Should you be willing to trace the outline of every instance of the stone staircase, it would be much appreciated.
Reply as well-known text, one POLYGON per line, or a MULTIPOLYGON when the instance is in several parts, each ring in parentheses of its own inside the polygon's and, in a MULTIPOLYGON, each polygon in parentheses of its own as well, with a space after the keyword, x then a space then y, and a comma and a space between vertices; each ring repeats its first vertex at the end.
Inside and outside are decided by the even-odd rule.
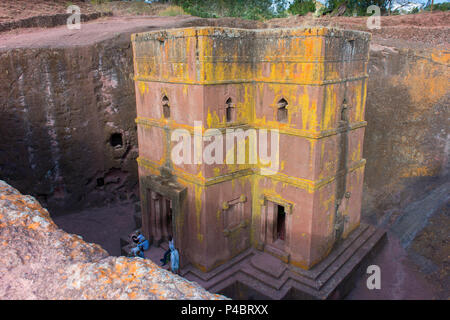
POLYGON ((354 280, 365 270, 366 264, 371 257, 382 244, 385 238, 385 230, 380 230, 368 225, 361 225, 326 258, 310 270, 304 270, 285 263, 268 253, 251 248, 211 271, 204 273, 191 266, 184 268, 181 273, 187 279, 198 283, 210 291, 218 293, 237 282, 239 282, 271 299, 324 299, 342 297, 350 290, 354 280))
MULTIPOLYGON (((367 267, 367 263, 384 242, 386 231, 366 224, 361 224, 324 259, 310 270, 305 270, 283 262, 270 253, 251 248, 244 251, 218 267, 208 272, 202 272, 190 264, 181 268, 180 275, 191 281, 196 282, 211 292, 220 293, 225 291, 238 283, 256 292, 261 296, 271 299, 318 299, 341 298, 350 290, 354 282, 367 267)), ((131 234, 140 229, 141 225, 140 211, 136 211, 135 215, 136 225, 136 230, 120 237, 121 254, 127 257, 132 247, 131 234)), ((145 256, 159 265, 163 253, 168 247, 167 242, 163 242, 157 246, 152 246, 145 256)))
MULTIPOLYGON (((120 241, 121 255, 124 256, 129 256, 131 249, 134 245, 130 237, 138 231, 141 231, 142 223, 142 219, 141 212, 139 204, 136 204, 134 216, 135 224, 135 229, 126 234, 121 235, 119 241, 120 241)), ((168 249, 168 242, 164 241, 156 245, 152 244, 149 250, 144 253, 146 258, 150 259, 159 265, 160 263, 159 259, 162 257, 162 253, 168 249), (154 252, 156 250, 159 251, 157 256, 154 252)))

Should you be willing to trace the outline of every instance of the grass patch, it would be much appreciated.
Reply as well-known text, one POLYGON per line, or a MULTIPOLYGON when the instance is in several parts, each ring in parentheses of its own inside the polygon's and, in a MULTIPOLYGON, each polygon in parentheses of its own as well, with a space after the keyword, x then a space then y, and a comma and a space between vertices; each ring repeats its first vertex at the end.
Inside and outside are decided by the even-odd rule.
POLYGON ((110 0, 91 0, 91 4, 94 5, 99 5, 104 4, 112 1, 110 0))
POLYGON ((169 7, 158 12, 158 15, 161 16, 171 16, 186 15, 187 13, 179 6, 174 5, 170 5, 169 7))

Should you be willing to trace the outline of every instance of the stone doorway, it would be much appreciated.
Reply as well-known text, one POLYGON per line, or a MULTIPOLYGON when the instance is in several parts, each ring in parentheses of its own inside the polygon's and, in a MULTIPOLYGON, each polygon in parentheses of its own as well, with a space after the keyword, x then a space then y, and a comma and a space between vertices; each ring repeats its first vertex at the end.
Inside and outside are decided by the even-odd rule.
MULTIPOLYGON (((145 237, 154 245, 159 246, 163 243, 167 243, 169 236, 174 237, 176 244, 180 231, 177 226, 177 222, 182 212, 182 205, 186 195, 186 189, 169 178, 151 176, 140 178, 141 203, 142 213, 142 231, 145 237)), ((175 245, 181 245, 179 243, 175 245)))
POLYGON ((265 197, 264 204, 262 208, 261 231, 261 248, 265 251, 270 253, 279 258, 283 261, 288 262, 290 256, 287 250, 289 239, 289 235, 290 213, 292 212, 292 208, 291 204, 285 202, 280 199, 265 197))
POLYGON ((286 236, 286 214, 284 206, 279 205, 275 205, 276 207, 277 220, 276 227, 277 232, 276 233, 276 237, 275 241, 283 241, 284 243, 286 236))
POLYGON ((148 216, 148 224, 147 228, 151 230, 152 238, 152 242, 158 245, 162 242, 168 241, 169 236, 174 237, 173 220, 173 216, 172 201, 167 197, 157 192, 151 190, 147 190, 147 197, 148 201, 147 204, 146 213, 148 216))

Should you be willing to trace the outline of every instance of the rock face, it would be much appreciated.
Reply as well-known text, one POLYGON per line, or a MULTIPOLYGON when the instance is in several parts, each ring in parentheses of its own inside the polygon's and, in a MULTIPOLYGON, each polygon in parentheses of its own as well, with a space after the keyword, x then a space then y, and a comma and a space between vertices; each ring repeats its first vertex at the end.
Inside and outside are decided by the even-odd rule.
POLYGON ((209 293, 198 285, 160 268, 150 261, 139 258, 111 257, 99 245, 84 242, 81 237, 67 233, 59 229, 50 218, 48 212, 32 197, 23 195, 0 179, 0 299, 225 299, 221 296, 209 293))
POLYGON ((449 173, 449 144, 450 140, 449 123, 450 86, 449 81, 449 68, 450 55, 447 51, 431 50, 420 50, 408 47, 404 48, 397 48, 379 44, 372 44, 370 53, 368 90, 367 95, 366 118, 368 123, 364 141, 364 156, 367 160, 364 181, 364 196, 363 207, 366 212, 381 212, 403 206, 415 197, 423 195, 427 188, 435 187, 440 180, 445 181, 449 173))
MULTIPOLYGON (((0 32, 6 31, 18 28, 49 27, 53 27, 58 25, 62 25, 66 24, 68 19, 72 14, 61 14, 34 16, 28 18, 12 21, 0 22, 0 32)), ((94 13, 82 14, 80 16, 80 21, 83 22, 99 18, 103 16, 112 16, 112 12, 108 12, 104 13, 100 12, 92 12, 94 13)))
POLYGON ((0 143, 0 167, 1 177, 20 190, 37 197, 39 201, 53 212, 111 202, 116 199, 130 199, 137 184, 137 147, 135 123, 135 99, 133 79, 132 53, 128 42, 115 40, 90 46, 52 49, 17 49, 0 54, 0 63, 2 71, 0 85, 0 136, 4 137, 0 143))

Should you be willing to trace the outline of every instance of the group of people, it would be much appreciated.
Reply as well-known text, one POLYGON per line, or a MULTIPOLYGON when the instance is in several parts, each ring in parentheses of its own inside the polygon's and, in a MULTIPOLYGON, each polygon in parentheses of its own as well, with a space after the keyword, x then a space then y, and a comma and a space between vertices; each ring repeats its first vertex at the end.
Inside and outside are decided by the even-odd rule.
MULTIPOLYGON (((169 265, 172 272, 177 273, 179 272, 179 254, 177 249, 175 248, 174 243, 172 236, 169 236, 169 247, 164 254, 163 259, 159 259, 164 267, 169 261, 170 263, 169 265)), ((139 231, 131 237, 132 240, 135 245, 131 250, 131 255, 137 257, 145 258, 144 251, 148 250, 150 246, 149 242, 139 231)))
POLYGON ((131 238, 133 242, 136 246, 131 249, 131 252, 133 256, 144 258, 144 251, 148 250, 150 245, 149 241, 138 231, 136 234, 131 237, 131 238))

